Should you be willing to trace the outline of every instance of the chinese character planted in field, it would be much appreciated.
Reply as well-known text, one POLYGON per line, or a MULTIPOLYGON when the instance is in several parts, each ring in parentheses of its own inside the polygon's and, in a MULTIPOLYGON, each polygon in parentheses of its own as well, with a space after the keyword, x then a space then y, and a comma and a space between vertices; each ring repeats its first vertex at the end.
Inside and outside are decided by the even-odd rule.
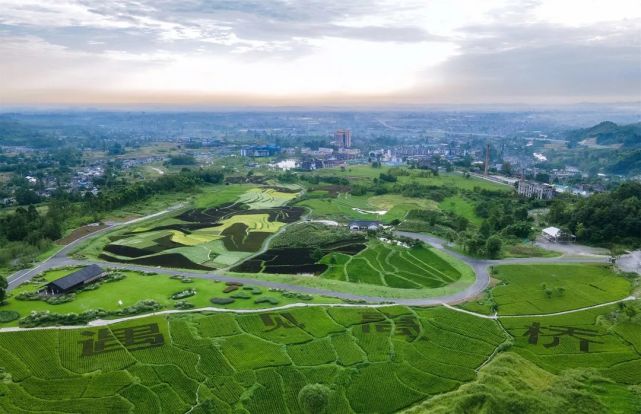
POLYGON ((159 330, 158 325, 154 324, 149 324, 111 330, 107 328, 100 329, 96 332, 88 331, 81 332, 83 336, 91 337, 80 342, 82 345, 82 356, 88 356, 115 351, 124 346, 127 350, 132 351, 160 346, 164 344, 164 338, 162 334, 159 330))
POLYGON ((597 331, 589 329, 564 326, 557 326, 541 327, 540 323, 536 322, 529 326, 523 336, 530 336, 528 341, 530 344, 537 345, 539 337, 552 337, 551 342, 542 345, 546 348, 550 348, 558 346, 561 342, 561 337, 576 338, 579 342, 579 349, 583 352, 589 352, 589 343, 603 343, 601 342, 589 339, 598 336, 597 331))
POLYGON ((420 326, 417 320, 414 316, 403 316, 395 321, 395 334, 398 335, 404 336, 410 341, 416 339, 420 333, 420 326))
POLYGON ((523 335, 524 336, 529 335, 528 343, 529 341, 529 343, 534 345, 538 343, 538 338, 541 331, 540 323, 536 322, 534 322, 523 335))
POLYGON ((261 314, 260 317, 263 323, 267 327, 273 327, 267 331, 275 330, 280 327, 285 328, 304 327, 304 324, 299 323, 291 313, 286 312, 279 314, 273 314, 269 313, 261 314))
POLYGON ((390 332, 391 328, 391 322, 380 319, 382 318, 380 314, 375 312, 368 313, 362 313, 362 327, 363 333, 369 333, 371 328, 371 324, 375 324, 374 325, 376 332, 390 332))

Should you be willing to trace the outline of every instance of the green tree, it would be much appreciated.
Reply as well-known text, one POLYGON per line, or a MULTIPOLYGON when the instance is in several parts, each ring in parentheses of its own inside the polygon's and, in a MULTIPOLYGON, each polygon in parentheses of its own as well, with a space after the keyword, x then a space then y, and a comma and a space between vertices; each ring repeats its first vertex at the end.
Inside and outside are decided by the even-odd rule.
POLYGON ((6 298, 6 291, 8 287, 8 283, 5 277, 1 276, 0 277, 0 304, 3 304, 6 298))
POLYGON ((498 258, 499 255, 502 247, 502 243, 500 238, 496 236, 491 236, 491 237, 487 239, 486 246, 486 252, 489 258, 498 258))
POLYGON ((315 248, 311 255, 313 260, 316 261, 318 261, 322 259, 324 255, 323 251, 319 248, 315 248))
POLYGON ((330 390, 328 387, 322 384, 306 384, 300 391, 298 395, 298 401, 303 411, 309 414, 319 414, 324 413, 329 402, 330 390))

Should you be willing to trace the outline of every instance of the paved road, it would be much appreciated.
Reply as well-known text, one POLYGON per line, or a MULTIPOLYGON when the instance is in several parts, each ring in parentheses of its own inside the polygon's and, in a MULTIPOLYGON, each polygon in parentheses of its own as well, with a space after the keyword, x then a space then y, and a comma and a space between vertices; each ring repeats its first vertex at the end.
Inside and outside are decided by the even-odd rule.
MULTIPOLYGON (((165 274, 207 279, 225 282, 237 282, 246 283, 250 280, 252 285, 260 286, 266 288, 275 288, 304 293, 372 303, 391 303, 414 306, 432 306, 447 303, 452 304, 462 302, 477 296, 489 285, 490 278, 489 269, 490 265, 507 264, 534 263, 568 263, 591 262, 607 262, 607 257, 572 258, 568 257, 546 258, 524 258, 493 260, 486 260, 471 258, 449 249, 445 240, 432 236, 422 234, 405 232, 396 232, 400 235, 417 239, 424 241, 464 262, 472 268, 477 276, 474 283, 463 290, 450 295, 412 299, 398 299, 361 295, 345 292, 338 292, 330 290, 255 279, 250 279, 223 275, 211 272, 200 272, 178 269, 159 268, 147 266, 118 263, 109 263, 87 260, 77 260, 67 256, 85 237, 79 239, 66 246, 58 253, 31 270, 19 272, 9 277, 9 290, 30 279, 37 274, 56 267, 98 264, 112 268, 148 272, 160 272, 165 274)), ((119 224, 119 226, 147 219, 171 211, 165 211, 128 222, 119 224)), ((116 227, 113 226, 87 236, 94 237, 116 227)))
POLYGON ((85 240, 99 236, 117 228, 160 216, 178 209, 182 207, 182 203, 176 205, 159 212, 124 222, 116 222, 106 223, 106 227, 77 239, 68 244, 56 253, 50 257, 34 267, 29 269, 24 269, 16 272, 8 277, 8 285, 9 291, 22 283, 29 280, 38 274, 52 268, 70 265, 74 265, 73 260, 68 258, 69 254, 81 243, 85 240))

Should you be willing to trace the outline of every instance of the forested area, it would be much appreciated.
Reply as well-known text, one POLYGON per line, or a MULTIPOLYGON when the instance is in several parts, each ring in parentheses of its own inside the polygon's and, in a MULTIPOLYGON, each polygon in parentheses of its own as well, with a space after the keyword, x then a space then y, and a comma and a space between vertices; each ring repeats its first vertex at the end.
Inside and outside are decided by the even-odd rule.
POLYGON ((622 184, 612 191, 600 193, 574 201, 562 198, 555 200, 550 209, 548 220, 553 224, 567 229, 576 235, 578 241, 586 243, 608 246, 614 244, 621 244, 634 247, 641 245, 641 183, 631 181, 622 184))

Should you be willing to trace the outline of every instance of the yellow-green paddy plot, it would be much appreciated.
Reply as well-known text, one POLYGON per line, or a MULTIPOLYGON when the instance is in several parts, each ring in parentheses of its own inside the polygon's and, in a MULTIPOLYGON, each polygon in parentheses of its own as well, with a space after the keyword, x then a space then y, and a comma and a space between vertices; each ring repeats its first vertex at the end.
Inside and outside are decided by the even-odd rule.
POLYGON ((300 190, 296 188, 280 187, 256 187, 248 190, 238 198, 238 202, 246 204, 255 209, 269 208, 283 206, 298 196, 300 190))
POLYGON ((495 276, 501 283, 492 290, 492 297, 497 306, 500 315, 553 313, 561 311, 572 310, 622 299, 630 294, 631 285, 629 280, 614 272, 609 266, 598 264, 529 264, 525 265, 507 265, 497 266, 495 276))
POLYGON ((459 263, 453 258, 424 245, 410 247, 391 241, 372 241, 366 249, 353 256, 335 252, 324 257, 321 263, 328 265, 328 270, 320 276, 329 279, 407 289, 438 288, 454 283, 462 277, 462 273, 456 268, 464 264, 459 263))
POLYGON ((230 266, 260 250, 267 239, 281 229, 284 225, 298 221, 305 210, 299 207, 278 207, 255 209, 248 209, 246 204, 225 204, 216 208, 198 208, 185 211, 173 217, 163 219, 117 232, 104 238, 105 245, 98 257, 107 261, 144 265, 205 270, 230 266))
POLYGON ((68 330, 49 330, 0 333, 0 365, 4 368, 0 385, 0 410, 9 413, 33 412, 80 413, 234 413, 302 413, 297 396, 304 385, 320 383, 331 389, 326 413, 395 413, 437 394, 452 390, 476 377, 476 370, 507 337, 496 322, 444 309, 415 310, 403 307, 369 308, 324 308, 316 307, 238 315, 228 313, 155 316, 102 327, 68 330))

